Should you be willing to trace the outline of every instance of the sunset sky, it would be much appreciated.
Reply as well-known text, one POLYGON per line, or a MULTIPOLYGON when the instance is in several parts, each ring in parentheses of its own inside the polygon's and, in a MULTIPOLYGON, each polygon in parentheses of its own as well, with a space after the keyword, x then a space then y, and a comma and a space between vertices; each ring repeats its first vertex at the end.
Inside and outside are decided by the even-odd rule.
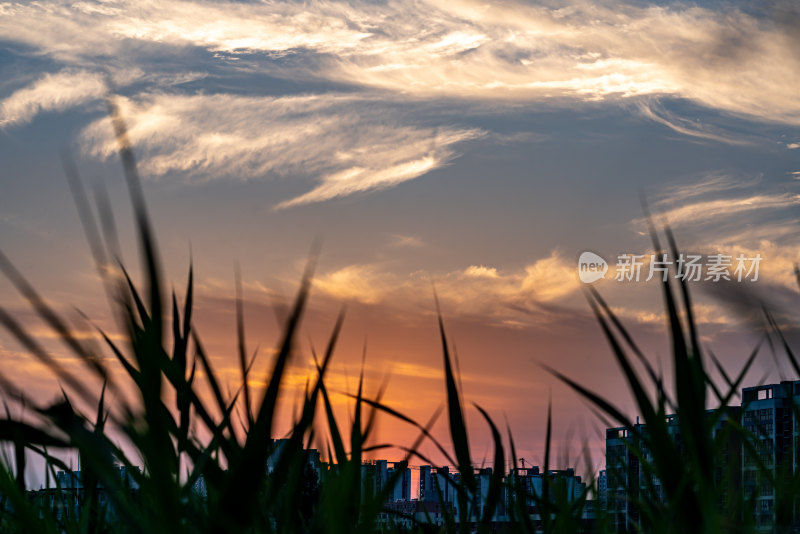
MULTIPOLYGON (((601 423, 581 399, 541 369, 550 365, 632 411, 629 394, 582 292, 576 258, 589 249, 614 264, 618 255, 652 253, 639 197, 644 195, 659 221, 670 221, 682 249, 701 254, 762 255, 758 282, 693 284, 703 341, 733 371, 757 341, 759 321, 741 309, 762 301, 788 315, 800 305, 793 268, 800 258, 800 12, 794 2, 740 3, 557 2, 397 1, 370 2, 54 1, 0 3, 0 248, 56 308, 77 321, 77 308, 106 329, 113 326, 61 165, 60 151, 69 152, 90 189, 103 182, 113 202, 127 265, 139 266, 131 213, 104 99, 110 82, 130 132, 168 277, 182 298, 189 261, 193 261, 197 283, 196 327, 222 373, 235 388, 234 264, 241 265, 250 348, 261 347, 253 384, 262 383, 280 327, 274 309, 291 301, 315 238, 323 242, 308 313, 289 383, 301 392, 311 367, 310 344, 323 348, 340 308, 348 307, 342 340, 329 379, 346 421, 345 392, 355 390, 365 344, 368 393, 390 376, 384 401, 424 422, 445 399, 433 288, 437 291, 448 334, 457 349, 465 399, 482 405, 503 427, 507 418, 521 456, 540 463, 548 398, 552 398, 558 444, 589 442, 595 461, 602 459, 601 423)), ((595 284, 651 356, 670 374, 661 298, 657 283, 605 281, 595 284)), ((1 370, 41 401, 56 397, 58 384, 4 331, 0 336, 1 370)), ((68 354, 32 314, 10 283, 1 280, 0 302, 61 358, 68 354)), ((470 431, 477 458, 491 457, 487 430, 470 407, 470 431)), ((414 432, 382 417, 379 440, 410 445, 414 432)), ((747 384, 781 376, 767 350, 748 376, 747 384)))

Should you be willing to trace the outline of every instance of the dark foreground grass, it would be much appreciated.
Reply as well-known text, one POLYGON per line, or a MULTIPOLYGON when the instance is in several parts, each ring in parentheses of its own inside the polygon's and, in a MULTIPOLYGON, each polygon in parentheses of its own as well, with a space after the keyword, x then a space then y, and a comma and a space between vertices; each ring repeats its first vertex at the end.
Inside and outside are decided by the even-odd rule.
MULTIPOLYGON (((458 506, 442 508, 442 526, 410 518, 408 529, 419 532, 559 532, 613 531, 618 520, 595 505, 590 528, 585 521, 596 486, 574 498, 560 479, 545 478, 541 493, 533 493, 503 469, 508 459, 518 465, 511 429, 504 440, 493 419, 479 406, 475 406, 490 429, 494 441, 493 472, 482 489, 473 465, 461 396, 441 315, 439 319, 451 446, 446 448, 429 434, 439 412, 423 425, 382 403, 380 392, 374 399, 364 396, 362 373, 353 402, 352 420, 346 425, 336 419, 324 380, 345 318, 339 316, 323 353, 314 355, 317 367, 316 380, 308 384, 287 441, 277 451, 272 440, 282 382, 295 350, 299 324, 307 302, 315 262, 313 253, 284 326, 271 368, 264 373, 253 368, 253 357, 246 348, 241 294, 237 277, 237 320, 240 385, 232 393, 222 386, 193 324, 193 278, 190 266, 183 302, 173 293, 166 299, 158 252, 125 126, 111 98, 109 106, 135 216, 145 282, 137 287, 121 262, 110 207, 101 198, 96 218, 75 169, 67 161, 65 168, 98 271, 125 341, 119 344, 99 329, 102 346, 80 339, 1 252, 0 269, 85 368, 79 376, 62 365, 10 314, 0 307, 0 322, 28 353, 52 371, 64 387, 59 400, 46 406, 30 403, 11 377, 0 374, 6 412, 0 426, 4 455, 0 462, 0 530, 4 532, 288 532, 366 532, 403 530, 391 521, 402 514, 383 508, 399 471, 378 493, 364 490, 361 465, 378 416, 393 418, 415 427, 419 437, 407 451, 406 461, 414 457, 429 461, 417 450, 424 440, 431 440, 460 476, 451 478, 458 506), (33 498, 25 491, 24 470, 31 454, 44 459, 48 485, 55 490, 44 499, 33 498), (69 469, 55 452, 69 451, 79 456, 84 490, 76 493, 61 490, 55 472, 69 469), (308 468, 304 449, 317 442, 326 443, 330 467, 319 480, 308 468), (109 353, 124 370, 125 383, 119 383, 104 361, 109 353), (254 374, 268 377, 264 393, 251 391, 247 379, 254 374), (209 401, 196 378, 199 367, 211 392, 209 401), (118 444, 120 436, 137 455, 130 459, 118 444), (138 396, 132 403, 125 400, 131 386, 138 396), (93 406, 92 414, 82 413, 76 406, 93 406), (266 469, 268 459, 275 460, 271 474, 266 469), (493 519, 502 513, 503 526, 493 519), (201 480, 206 492, 196 491, 201 480)), ((747 434, 738 421, 725 418, 724 431, 719 431, 725 410, 705 412, 709 394, 720 407, 731 402, 759 349, 754 350, 745 367, 732 378, 721 369, 727 383, 723 391, 711 380, 695 326, 688 286, 664 284, 663 290, 671 337, 675 383, 670 391, 600 295, 590 288, 587 297, 630 389, 647 429, 633 423, 621 410, 556 370, 550 371, 582 395, 599 412, 631 432, 630 453, 639 460, 646 484, 635 491, 614 497, 636 505, 632 528, 648 532, 750 532, 753 502, 726 482, 723 449, 733 438, 741 441, 744 450, 756 454, 757 437, 747 434), (666 414, 678 414, 682 443, 672 440, 666 414), (646 380, 635 370, 644 368, 646 380)), ((777 524, 791 529, 800 480, 790 465, 758 465, 765 484, 778 489, 777 524)), ((770 334, 780 340, 798 376, 800 369, 776 322, 767 314, 770 334)), ((548 412, 544 472, 551 466, 551 420, 548 412)), ((677 247, 668 228, 669 247, 676 256, 677 247)), ((652 232, 655 248, 661 250, 656 231, 652 232)))

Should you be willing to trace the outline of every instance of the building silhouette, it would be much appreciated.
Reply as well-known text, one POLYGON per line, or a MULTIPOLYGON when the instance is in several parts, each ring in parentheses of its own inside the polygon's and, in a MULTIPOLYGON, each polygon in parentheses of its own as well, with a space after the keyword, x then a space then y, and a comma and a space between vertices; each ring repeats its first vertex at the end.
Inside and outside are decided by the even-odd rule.
MULTIPOLYGON (((57 520, 78 519, 87 489, 84 485, 84 478, 81 471, 58 471, 55 477, 54 486, 49 486, 28 492, 28 498, 43 509, 50 510, 57 520)), ((129 494, 125 497, 138 497, 140 489, 137 479, 141 469, 135 467, 117 466, 117 472, 119 479, 119 484, 115 487, 107 487, 100 483, 96 485, 97 499, 97 504, 108 523, 117 520, 118 512, 115 506, 115 493, 124 492, 129 494)))
MULTIPOLYGON (((796 502, 779 507, 779 500, 788 493, 781 493, 795 473, 800 461, 800 380, 743 388, 740 405, 704 411, 708 417, 717 417, 711 435, 719 445, 715 459, 714 482, 719 491, 719 508, 727 510, 764 532, 773 532, 777 525, 787 526, 794 531, 800 530, 800 515, 796 502), (730 431, 731 424, 741 428, 742 432, 730 431)), ((633 428, 620 427, 606 429, 606 469, 600 477, 600 502, 608 512, 617 532, 634 532, 641 517, 636 503, 645 499, 666 504, 666 498, 660 481, 641 466, 652 460, 652 454, 637 436, 647 436, 647 427, 637 421, 633 428)), ((684 440, 677 415, 666 415, 667 430, 680 453, 684 440)))
POLYGON ((405 501, 411 500, 411 471, 406 462, 393 462, 390 468, 388 460, 374 460, 361 463, 362 495, 379 495, 385 491, 387 495, 386 502, 405 501))

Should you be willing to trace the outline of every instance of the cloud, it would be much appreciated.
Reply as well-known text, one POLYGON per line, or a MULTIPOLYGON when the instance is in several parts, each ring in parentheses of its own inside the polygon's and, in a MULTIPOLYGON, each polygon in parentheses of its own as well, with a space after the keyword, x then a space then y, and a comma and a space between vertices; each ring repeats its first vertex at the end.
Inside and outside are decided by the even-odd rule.
MULTIPOLYGON (((533 261, 523 268, 515 271, 502 271, 495 268, 475 265, 445 273, 399 273, 386 264, 350 265, 322 275, 314 288, 330 298, 356 301, 374 306, 388 305, 407 314, 417 314, 430 308, 430 282, 432 278, 445 315, 455 321, 477 320, 484 326, 520 330, 544 330, 548 331, 585 320, 594 325, 580 294, 581 283, 577 275, 577 266, 555 250, 547 256, 533 261)), ((720 241, 706 243, 703 250, 708 254, 718 253, 731 256, 734 266, 739 253, 750 259, 761 254, 757 283, 749 280, 756 274, 751 272, 743 282, 720 283, 700 282, 696 285, 708 290, 710 286, 724 287, 729 293, 760 291, 770 287, 796 288, 793 267, 800 259, 797 247, 783 246, 766 241, 749 246, 720 241)), ((608 301, 614 303, 613 311, 621 319, 643 327, 663 327, 668 320, 659 304, 657 282, 634 284, 613 282, 613 271, 600 290, 608 301), (642 300, 642 288, 650 288, 652 299, 642 300)), ((693 308, 696 324, 712 328, 728 328, 738 324, 740 318, 725 306, 702 295, 696 299, 693 308)), ((647 275, 643 268, 643 281, 647 275)))
MULTIPOLYGON (((392 155, 386 154, 392 161, 383 160, 369 167, 364 167, 357 164, 341 171, 324 176, 321 184, 309 192, 287 201, 279 203, 276 207, 278 209, 328 200, 333 198, 347 196, 354 193, 376 189, 383 189, 420 176, 436 168, 453 154, 448 151, 442 153, 440 157, 426 152, 418 153, 419 157, 408 159, 408 145, 402 148, 402 154, 398 154, 400 161, 394 160, 392 155)), ((436 141, 451 144, 469 138, 469 134, 460 137, 456 135, 447 139, 440 138, 436 141)))
POLYGON ((462 271, 455 271, 437 279, 437 291, 442 299, 450 302, 463 312, 479 315, 485 314, 498 320, 511 319, 525 321, 528 325, 534 319, 533 315, 540 315, 539 319, 544 320, 548 312, 544 309, 553 304, 564 305, 574 295, 581 285, 577 272, 577 266, 563 257, 559 251, 553 250, 549 256, 538 259, 519 270, 509 271, 501 271, 493 267, 471 265, 462 271))
POLYGON ((539 260, 525 269, 525 276, 522 283, 522 290, 531 290, 539 300, 548 302, 557 300, 570 294, 582 286, 578 276, 576 262, 567 262, 557 251, 553 251, 550 256, 539 260))
POLYGON ((714 141, 741 146, 750 144, 749 141, 719 132, 712 126, 688 120, 666 110, 655 101, 642 99, 637 102, 637 108, 643 116, 667 127, 678 133, 689 136, 714 141))
POLYGON ((464 275, 467 277, 482 278, 480 277, 489 278, 500 278, 496 268, 491 268, 483 266, 484 265, 478 266, 473 265, 464 270, 464 275))
POLYGON ((391 235, 391 240, 390 245, 398 247, 403 247, 418 248, 424 246, 423 240, 418 237, 414 236, 410 236, 397 234, 391 235))
POLYGON ((35 115, 42 112, 61 111, 84 103, 102 97, 106 91, 102 78, 97 74, 82 70, 66 69, 54 74, 46 74, 32 84, 16 91, 0 102, 0 127, 23 124, 31 121, 35 115))
POLYGON ((123 56, 130 57, 141 52, 136 45, 152 43, 177 47, 196 46, 219 52, 283 52, 298 48, 334 53, 355 45, 370 34, 356 29, 350 21, 359 14, 343 4, 318 2, 310 6, 288 2, 239 3, 229 2, 126 0, 119 1, 86 0, 70 4, 47 2, 4 4, 0 7, 0 33, 10 40, 33 47, 62 61, 80 62, 99 57, 123 56))
POLYGON ((790 80, 798 81, 798 59, 790 30, 767 17, 757 17, 729 8, 717 10, 681 6, 667 7, 653 6, 637 7, 619 3, 549 8, 518 3, 492 4, 467 0, 451 2, 431 2, 386 6, 400 22, 381 26, 384 34, 365 40, 362 46, 340 56, 328 75, 357 83, 428 96, 460 95, 472 98, 507 99, 542 101, 563 98, 588 100, 615 99, 644 95, 669 95, 688 99, 711 108, 792 123, 800 121, 800 100, 790 80))
POLYGON ((558 251, 553 251, 548 257, 542 258, 517 271, 502 272, 492 267, 471 265, 466 268, 443 273, 401 273, 391 270, 390 266, 375 264, 353 264, 324 274, 315 281, 315 287, 331 297, 355 300, 368 304, 381 304, 404 305, 412 309, 426 309, 429 304, 430 284, 433 279, 440 300, 451 309, 450 314, 479 316, 499 324, 532 325, 535 321, 547 322, 548 311, 544 309, 553 305, 565 305, 580 287, 576 266, 564 259, 558 251))
MULTIPOLYGON (((736 319, 730 316, 723 307, 718 304, 694 303, 692 307, 693 318, 696 324, 701 325, 737 325, 736 319)), ((652 310, 617 307, 612 307, 612 310, 617 317, 621 319, 631 319, 640 324, 665 325, 668 323, 668 318, 666 313, 658 309, 652 310)), ((686 315, 682 310, 680 314, 682 318, 686 315)))
MULTIPOLYGON (((795 243, 788 245, 781 244, 768 240, 762 240, 756 243, 738 243, 729 239, 722 239, 709 244, 709 248, 732 257, 735 265, 736 258, 742 255, 746 258, 753 258, 760 254, 761 260, 750 278, 758 274, 758 281, 752 283, 756 284, 760 281, 773 283, 789 289, 793 292, 796 291, 798 282, 794 270, 796 265, 800 264, 800 250, 795 243)), ((746 266, 750 266, 751 262, 746 262, 746 266)))
MULTIPOLYGON (((660 214, 663 218, 671 223, 683 225, 712 221, 721 218, 731 218, 749 212, 787 208, 800 204, 800 195, 791 193, 783 193, 779 194, 756 194, 747 196, 699 201, 683 205, 663 211, 660 214)), ((644 219, 639 218, 631 222, 636 227, 642 227, 645 223, 644 219)))
POLYGON ((763 179, 763 175, 741 176, 721 171, 711 171, 681 183, 664 187, 658 192, 658 206, 665 206, 682 204, 690 200, 696 201, 698 197, 718 195, 724 192, 746 189, 757 186, 763 179))
MULTIPOLYGON (((155 93, 139 95, 136 99, 119 98, 120 108, 128 123, 130 137, 140 156, 142 173, 154 176, 179 174, 199 180, 220 177, 255 179, 272 174, 297 175, 302 178, 317 177, 318 185, 308 192, 278 204, 277 209, 327 200, 360 192, 384 189, 418 177, 444 165, 455 156, 454 144, 482 136, 481 130, 451 127, 434 128, 409 125, 407 119, 389 107, 379 108, 366 96, 332 94, 277 97, 252 97, 222 94, 201 94, 187 95, 155 93)), ((108 118, 89 124, 82 136, 87 152, 99 157, 109 157, 117 152, 108 118)))
MULTIPOLYGON (((800 204, 800 194, 784 183, 770 189, 761 176, 739 177, 723 172, 713 172, 688 183, 665 187, 657 195, 658 200, 654 205, 657 220, 666 220, 672 227, 680 230, 679 240, 682 251, 700 254, 721 254, 735 258, 741 255, 748 259, 760 254, 762 258, 759 268, 759 280, 795 290, 797 283, 793 267, 800 262, 800 238, 797 233, 797 223, 792 211, 800 204)), ((646 221, 640 218, 630 221, 635 228, 644 228, 646 221)))
MULTIPOLYGON (((188 46, 213 53, 201 61, 243 60, 238 72, 270 72, 278 76, 296 79, 314 78, 391 91, 420 98, 450 98, 538 102, 617 100, 640 96, 669 96, 687 99, 712 109, 783 123, 800 124, 800 63, 794 25, 785 23, 797 15, 764 10, 759 13, 746 12, 727 4, 715 9, 678 4, 669 6, 613 3, 539 6, 516 2, 489 4, 477 0, 389 2, 384 3, 316 1, 301 3, 274 1, 254 3, 183 1, 86 0, 69 6, 47 1, 25 4, 4 4, 0 9, 0 35, 72 66, 105 63, 136 65, 147 71, 157 53, 181 55, 188 46)), ((652 117, 685 134, 715 139, 716 133, 686 127, 685 123, 654 113, 652 117)), ((400 175, 407 171, 399 167, 389 174, 400 175)))
POLYGON ((314 280, 314 287, 337 299, 353 300, 368 304, 374 304, 380 302, 388 292, 390 287, 387 274, 378 272, 376 266, 368 265, 350 265, 323 275, 314 280))

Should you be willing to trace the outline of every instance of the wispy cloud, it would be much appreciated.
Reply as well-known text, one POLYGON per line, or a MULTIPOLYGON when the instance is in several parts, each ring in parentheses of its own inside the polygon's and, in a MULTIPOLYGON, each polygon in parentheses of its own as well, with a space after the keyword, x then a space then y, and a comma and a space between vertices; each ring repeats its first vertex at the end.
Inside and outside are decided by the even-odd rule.
MULTIPOLYGON (((658 200, 653 205, 657 220, 664 220, 679 231, 681 248, 695 253, 718 254, 734 257, 741 255, 750 259, 760 254, 763 260, 759 268, 759 279, 790 288, 796 289, 794 265, 800 262, 797 222, 794 212, 800 203, 800 196, 792 183, 769 187, 761 175, 742 177, 723 172, 713 172, 691 182, 663 188, 657 196, 658 200)), ((632 227, 640 229, 647 224, 643 218, 631 220, 632 227)))
POLYGON ((66 69, 54 74, 46 74, 38 80, 30 85, 16 91, 0 102, 0 127, 4 128, 29 122, 38 112, 61 111, 101 97, 106 90, 102 78, 97 74, 82 70, 66 69))
POLYGON ((689 136, 708 140, 736 145, 749 145, 750 141, 719 131, 713 126, 704 124, 686 119, 668 111, 657 102, 650 99, 641 99, 636 104, 637 108, 643 116, 667 127, 678 133, 689 136))
POLYGON ((519 3, 493 4, 466 0, 443 3, 388 4, 386 8, 399 23, 384 25, 383 34, 366 40, 362 46, 343 54, 329 70, 329 75, 358 83, 422 95, 453 95, 493 99, 552 100, 560 98, 594 100, 623 98, 642 95, 670 95, 688 99, 711 108, 792 123, 800 121, 800 100, 787 81, 798 80, 796 41, 788 27, 766 17, 755 17, 728 7, 721 11, 692 7, 635 6, 619 3, 548 8, 519 3))
MULTIPOLYGON (((797 34, 784 13, 749 14, 729 5, 715 9, 682 5, 664 6, 617 3, 537 6, 522 3, 488 4, 475 0, 367 3, 316 1, 301 4, 277 1, 250 3, 184 1, 85 1, 69 6, 53 2, 2 5, 0 31, 6 38, 71 65, 82 65, 112 56, 134 64, 145 64, 153 46, 165 47, 166 53, 190 46, 250 62, 241 69, 262 69, 270 58, 304 58, 300 61, 272 61, 270 71, 284 77, 314 77, 366 87, 377 87, 420 97, 453 97, 499 101, 613 100, 642 95, 664 95, 685 98, 710 108, 796 125, 800 120, 800 96, 795 89, 800 81, 797 34)), ((708 137, 715 134, 692 129, 656 114, 676 131, 708 137)))
POLYGON ((427 173, 447 162, 454 154, 449 146, 481 135, 478 130, 467 130, 444 132, 403 131, 399 129, 389 133, 388 138, 379 141, 375 138, 371 146, 359 147, 355 153, 338 153, 337 156, 348 165, 346 169, 323 176, 321 184, 309 192, 287 201, 279 203, 276 207, 283 208, 327 200, 369 190, 384 189, 415 178, 427 173))
POLYGON ((189 44, 223 52, 252 52, 256 51, 281 52, 304 48, 323 53, 341 53, 357 46, 372 33, 359 29, 357 10, 348 8, 345 4, 317 2, 310 6, 285 2, 267 2, 255 4, 219 3, 172 1, 168 2, 140 2, 136 15, 122 7, 110 31, 117 37, 184 45, 189 44))
MULTIPOLYGON (((129 134, 142 157, 141 168, 147 175, 183 174, 198 179, 221 177, 245 179, 261 178, 270 174, 294 175, 307 179, 317 175, 318 185, 308 192, 278 204, 279 209, 393 186, 418 177, 446 163, 455 155, 454 144, 482 136, 481 130, 466 128, 434 128, 409 125, 395 111, 370 105, 370 100, 363 96, 327 94, 284 97, 250 97, 221 94, 180 95, 157 93, 141 95, 135 99, 120 99, 120 106, 129 123, 129 134)), ((112 156, 116 150, 108 118, 95 121, 82 135, 88 152, 101 157, 112 156)))
MULTIPOLYGON (((800 205, 800 195, 789 193, 781 194, 766 194, 741 197, 701 201, 677 207, 663 212, 662 216, 669 221, 684 225, 693 223, 704 222, 722 217, 734 217, 745 212, 751 212, 760 210, 779 209, 800 205)), ((640 218, 633 223, 638 226, 644 223, 640 218)))
MULTIPOLYGON (((752 217, 765 214, 773 216, 783 210, 800 204, 800 196, 794 187, 769 185, 762 173, 746 175, 735 171, 717 170, 686 178, 679 183, 664 186, 654 194, 655 202, 653 206, 657 215, 673 225, 683 227, 714 224, 719 225, 732 220, 738 220, 742 225, 750 222, 752 217)), ((646 224, 643 218, 637 218, 631 222, 634 227, 641 228, 646 224)), ((715 228, 706 228, 713 232, 715 228)))
POLYGON ((396 234, 391 235, 391 245, 398 247, 405 247, 416 248, 424 246, 423 240, 418 237, 406 235, 396 234))
POLYGON ((664 187, 658 194, 658 206, 665 206, 682 204, 691 199, 733 191, 747 189, 756 186, 763 179, 762 175, 745 176, 735 175, 728 172, 718 171, 712 171, 681 183, 664 187))
POLYGON ((302 48, 325 52, 336 53, 353 46, 370 34, 357 29, 358 10, 349 9, 345 4, 318 2, 310 6, 288 2, 243 3, 169 0, 162 2, 150 0, 124 0, 120 1, 86 0, 70 4, 51 2, 4 4, 0 7, 0 32, 8 39, 33 47, 62 61, 80 62, 103 56, 131 57, 143 51, 130 48, 132 44, 153 43, 170 46, 198 46, 214 51, 247 53, 256 51, 279 52, 302 48))

